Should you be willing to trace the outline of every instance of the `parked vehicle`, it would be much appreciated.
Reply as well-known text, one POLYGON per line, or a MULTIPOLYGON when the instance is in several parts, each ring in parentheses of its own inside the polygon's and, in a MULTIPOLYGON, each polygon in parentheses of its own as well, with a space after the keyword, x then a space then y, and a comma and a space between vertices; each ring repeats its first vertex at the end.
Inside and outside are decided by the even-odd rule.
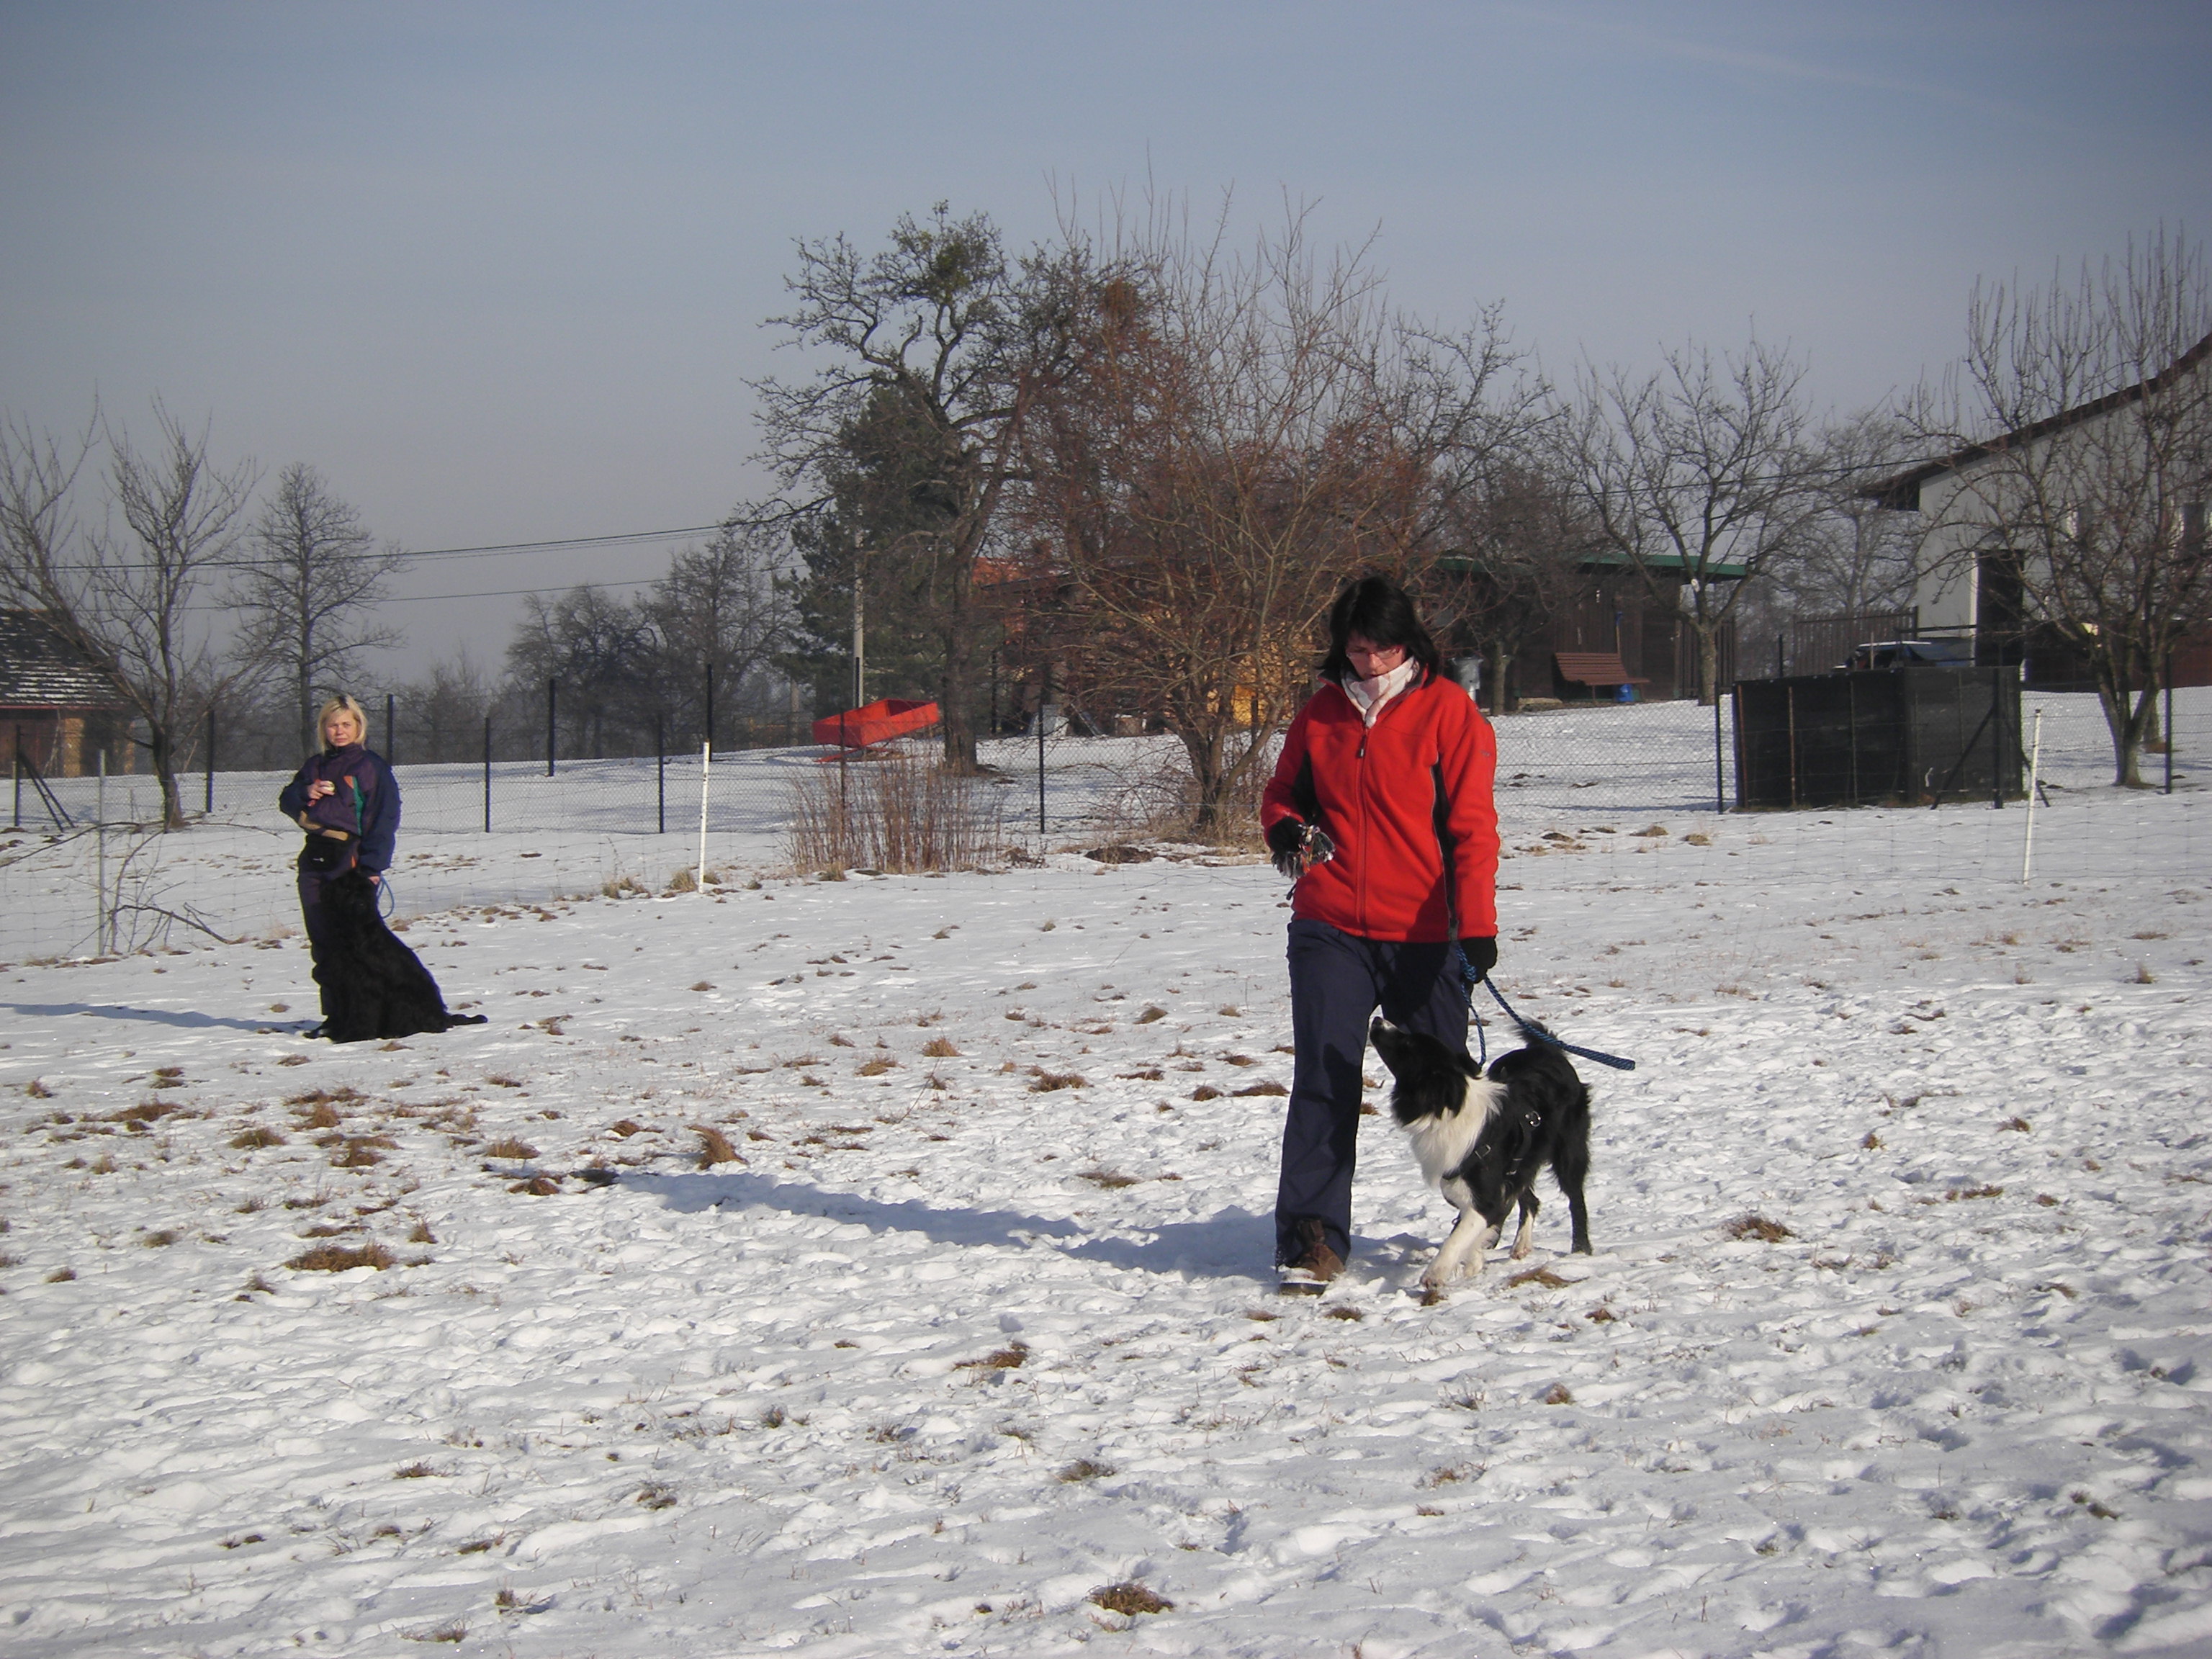
POLYGON ((1975 650, 1970 640, 1910 640, 1862 643, 1854 647, 1848 663, 1840 666, 1849 670, 1885 669, 1917 665, 1972 666, 1975 650))

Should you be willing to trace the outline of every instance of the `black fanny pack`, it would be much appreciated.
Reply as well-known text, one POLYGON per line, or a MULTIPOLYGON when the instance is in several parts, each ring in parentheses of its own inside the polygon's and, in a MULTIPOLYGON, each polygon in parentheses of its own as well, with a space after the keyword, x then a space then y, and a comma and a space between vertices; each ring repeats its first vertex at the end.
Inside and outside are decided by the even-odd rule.
POLYGON ((337 873, 351 866, 354 848, 352 842, 319 835, 307 836, 298 866, 303 872, 325 875, 337 873))

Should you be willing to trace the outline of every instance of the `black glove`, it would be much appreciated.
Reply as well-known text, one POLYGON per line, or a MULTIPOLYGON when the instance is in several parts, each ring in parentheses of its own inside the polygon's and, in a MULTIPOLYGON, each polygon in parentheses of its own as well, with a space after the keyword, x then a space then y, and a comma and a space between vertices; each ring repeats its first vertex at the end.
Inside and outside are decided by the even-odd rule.
POLYGON ((1495 937, 1466 937, 1459 940, 1460 948, 1466 959, 1473 982, 1478 982, 1487 975, 1498 961, 1497 942, 1495 937))
POLYGON ((1275 868, 1285 879, 1296 881, 1312 866, 1329 861, 1336 848, 1332 839, 1317 826, 1307 824, 1297 819, 1285 817, 1269 826, 1266 837, 1275 868))

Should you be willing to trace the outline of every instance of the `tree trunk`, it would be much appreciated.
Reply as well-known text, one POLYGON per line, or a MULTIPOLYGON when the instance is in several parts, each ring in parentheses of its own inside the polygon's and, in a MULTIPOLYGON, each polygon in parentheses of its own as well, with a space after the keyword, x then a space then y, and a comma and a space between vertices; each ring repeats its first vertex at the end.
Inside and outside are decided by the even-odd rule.
POLYGON ((1692 627, 1697 643, 1697 673, 1700 707, 1713 707, 1717 703, 1719 696, 1718 681, 1717 642, 1714 626, 1699 618, 1692 620, 1692 627))
POLYGON ((175 773, 173 744, 165 726, 149 720, 149 759, 159 782, 164 830, 182 830, 186 824, 179 783, 175 773))
POLYGON ((975 647, 970 570, 965 568, 953 580, 945 631, 939 699, 945 768, 957 775, 975 775, 979 769, 973 702, 975 647))
POLYGON ((1195 786, 1196 793, 1190 829, 1194 838, 1200 839, 1213 833, 1222 820, 1224 779, 1220 759, 1220 742, 1218 735, 1186 731, 1182 735, 1195 786))

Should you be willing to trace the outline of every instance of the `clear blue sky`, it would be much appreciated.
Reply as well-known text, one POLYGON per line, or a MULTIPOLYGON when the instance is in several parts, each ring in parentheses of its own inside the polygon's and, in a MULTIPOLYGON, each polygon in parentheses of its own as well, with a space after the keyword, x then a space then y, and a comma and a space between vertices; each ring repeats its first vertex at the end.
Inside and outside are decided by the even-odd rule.
MULTIPOLYGON (((2212 7, 2201 3, 355 3, 350 0, 0 0, 0 404, 19 421, 66 428, 91 405, 143 428, 150 397, 211 426, 219 458, 315 464, 380 534, 422 549, 705 524, 761 488, 747 380, 767 371, 793 238, 843 231, 865 246, 938 198, 992 213, 1018 244, 1050 231, 1054 197, 1158 187, 1210 205, 1228 188, 1251 223, 1297 198, 1328 238, 1374 243, 1399 305, 1447 323, 1498 299, 1518 337, 1558 373, 1580 357, 1648 365, 1663 342, 1783 340, 1809 358, 1820 403, 1862 405, 1951 358, 1975 276, 2045 278, 2158 226, 2212 229, 2212 7)), ((654 573, 665 549, 611 555, 431 562, 402 588, 421 596, 654 573)), ((495 661, 514 599, 404 605, 410 667, 460 643, 495 661)))

